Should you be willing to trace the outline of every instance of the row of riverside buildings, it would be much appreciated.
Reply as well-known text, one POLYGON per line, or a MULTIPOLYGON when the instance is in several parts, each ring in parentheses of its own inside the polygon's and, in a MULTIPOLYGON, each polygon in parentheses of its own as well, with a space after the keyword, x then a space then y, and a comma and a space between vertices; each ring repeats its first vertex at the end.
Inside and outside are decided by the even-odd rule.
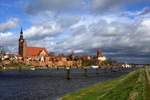
POLYGON ((28 46, 26 41, 23 36, 23 32, 21 28, 21 30, 19 39, 18 43, 19 41, 18 56, 18 61, 29 65, 37 66, 42 67, 40 66, 51 67, 57 67, 55 66, 60 67, 82 67, 82 64, 83 60, 91 60, 95 62, 95 64, 99 64, 106 60, 106 58, 105 58, 100 50, 98 50, 95 58, 92 58, 94 57, 88 55, 84 56, 76 56, 73 52, 70 54, 66 56, 65 57, 62 53, 62 55, 56 55, 58 56, 50 54, 49 53, 45 48, 37 47, 30 47, 28 46))

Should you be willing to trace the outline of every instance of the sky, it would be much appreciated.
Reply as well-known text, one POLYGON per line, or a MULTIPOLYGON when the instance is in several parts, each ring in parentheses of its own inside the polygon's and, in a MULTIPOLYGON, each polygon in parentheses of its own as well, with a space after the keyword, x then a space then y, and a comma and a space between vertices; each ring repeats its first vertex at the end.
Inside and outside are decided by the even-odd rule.
POLYGON ((106 57, 109 58, 115 59, 121 62, 132 63, 150 63, 150 0, 0 0, 0 47, 4 48, 9 52, 18 52, 18 40, 21 27, 23 28, 24 36, 29 46, 38 46, 46 48, 50 52, 59 53, 63 53, 67 54, 73 50, 75 54, 89 54, 94 55, 98 49, 101 49, 106 57))

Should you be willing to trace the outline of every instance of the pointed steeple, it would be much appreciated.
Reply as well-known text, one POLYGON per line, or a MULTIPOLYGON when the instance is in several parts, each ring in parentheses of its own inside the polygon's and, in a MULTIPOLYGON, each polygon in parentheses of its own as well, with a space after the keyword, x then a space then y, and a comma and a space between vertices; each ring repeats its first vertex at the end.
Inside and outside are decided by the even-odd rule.
POLYGON ((18 50, 20 52, 18 52, 20 56, 24 57, 25 56, 25 52, 26 44, 25 39, 23 37, 23 33, 22 26, 20 32, 19 43, 18 41, 19 45, 18 50))
POLYGON ((23 34, 22 27, 21 28, 20 34, 23 34))
POLYGON ((23 31, 21 26, 20 37, 20 39, 24 40, 23 39, 23 31))

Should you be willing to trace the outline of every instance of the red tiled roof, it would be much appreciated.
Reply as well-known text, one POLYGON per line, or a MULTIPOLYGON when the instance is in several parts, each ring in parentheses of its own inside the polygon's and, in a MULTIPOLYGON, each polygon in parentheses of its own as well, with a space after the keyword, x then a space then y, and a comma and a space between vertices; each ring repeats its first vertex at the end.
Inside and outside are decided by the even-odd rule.
POLYGON ((26 56, 29 57, 34 56, 38 56, 43 50, 47 53, 45 54, 48 55, 48 51, 44 48, 34 47, 26 47, 26 56))

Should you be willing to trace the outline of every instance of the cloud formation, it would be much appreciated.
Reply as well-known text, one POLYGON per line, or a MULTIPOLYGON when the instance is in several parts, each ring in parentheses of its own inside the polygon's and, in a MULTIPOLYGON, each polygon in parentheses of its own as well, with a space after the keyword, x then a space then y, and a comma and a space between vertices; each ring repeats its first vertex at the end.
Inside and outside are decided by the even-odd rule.
POLYGON ((14 33, 10 32, 3 32, 5 33, 1 32, 0 33, 0 47, 3 47, 6 51, 7 52, 11 53, 14 52, 12 53, 16 52, 14 53, 18 52, 16 50, 19 48, 17 47, 18 43, 18 38, 14 33))
MULTIPOLYGON (((34 14, 44 11, 53 11, 59 13, 70 12, 68 13, 77 12, 90 12, 98 14, 113 12, 125 10, 128 5, 132 6, 130 5, 136 6, 134 5, 139 4, 145 2, 150 3, 150 1, 148 0, 125 0, 127 1, 119 0, 33 0, 33 2, 30 2, 26 7, 26 9, 25 9, 28 14, 34 14)), ((149 9, 145 9, 147 13, 148 10, 149 9)))
MULTIPOLYGON (((94 54, 98 48, 102 49, 107 57, 112 57, 121 61, 126 60, 124 61, 142 62, 142 60, 146 62, 150 61, 148 58, 150 57, 150 48, 149 44, 150 40, 150 27, 149 29, 150 23, 150 7, 146 6, 142 8, 138 8, 137 10, 126 10, 127 5, 134 6, 142 2, 150 2, 147 0, 128 0, 124 1, 120 0, 34 0, 27 3, 24 14, 27 14, 28 18, 27 20, 30 26, 24 29, 24 35, 29 45, 34 46, 41 46, 47 48, 50 52, 63 53, 67 53, 73 50, 77 53, 81 53, 85 54, 86 53, 94 54)), ((5 41, 7 35, 14 37, 14 39, 17 39, 13 32, 8 33, 9 30, 17 26, 19 21, 13 20, 11 18, 11 21, 9 20, 5 23, 0 24, 1 36, 3 43, 1 44, 12 45, 16 48, 15 44, 9 43, 16 40, 5 41)))
POLYGON ((51 24, 53 25, 45 26, 47 25, 33 26, 28 29, 24 31, 25 35, 26 38, 31 39, 36 39, 36 40, 50 36, 56 35, 59 31, 60 33, 61 28, 60 30, 58 26, 57 28, 55 24, 51 24))
POLYGON ((47 10, 60 12, 63 11, 70 11, 68 10, 72 11, 70 10, 83 9, 81 8, 80 8, 82 4, 82 2, 85 0, 33 0, 33 1, 29 3, 26 7, 26 12, 29 14, 33 14, 44 11, 49 11, 47 10))
MULTIPOLYGON (((138 59, 134 57, 142 58, 145 59, 142 54, 149 55, 150 49, 149 43, 150 38, 149 29, 150 21, 149 17, 149 13, 145 15, 144 16, 133 19, 129 18, 130 17, 125 16, 120 17, 120 15, 116 15, 94 16, 83 16, 75 18, 71 17, 68 17, 68 19, 71 18, 71 23, 70 20, 66 20, 66 17, 62 18, 62 15, 61 17, 54 20, 51 22, 55 22, 55 27, 59 27, 61 28, 55 30, 60 31, 60 32, 55 38, 53 33, 52 35, 43 34, 39 35, 39 33, 42 33, 46 31, 46 29, 39 32, 40 28, 39 27, 35 28, 34 34, 33 37, 40 37, 37 43, 36 39, 30 40, 29 42, 31 45, 44 46, 49 49, 49 51, 62 53, 67 53, 73 49, 76 53, 80 53, 78 51, 82 52, 83 53, 89 53, 94 54, 96 50, 100 48, 105 51, 106 55, 109 57, 113 57, 117 59, 121 60, 125 58, 129 61, 130 56, 133 59, 137 60, 138 59)), ((33 33, 31 32, 26 32, 25 30, 25 33, 33 33)), ((51 20, 47 20, 50 22, 52 21, 51 20)), ((50 24, 46 24, 49 25, 50 27, 50 24)), ((51 32, 54 33, 56 32, 51 32)))
POLYGON ((1 23, 0 24, 0 32, 5 32, 9 30, 14 28, 19 25, 20 21, 18 18, 10 18, 7 22, 1 23))

